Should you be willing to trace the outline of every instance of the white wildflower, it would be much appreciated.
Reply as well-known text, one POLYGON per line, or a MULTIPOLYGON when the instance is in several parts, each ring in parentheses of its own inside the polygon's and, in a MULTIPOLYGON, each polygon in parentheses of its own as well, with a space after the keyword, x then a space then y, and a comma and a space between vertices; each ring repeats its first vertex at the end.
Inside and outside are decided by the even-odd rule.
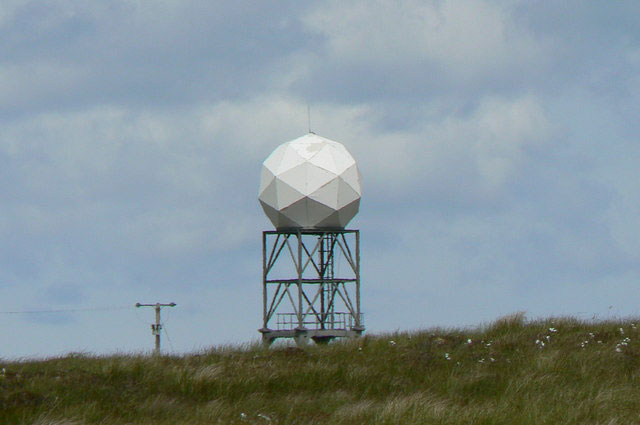
POLYGON ((265 420, 269 422, 271 422, 271 418, 269 416, 259 413, 258 412, 257 417, 258 417, 265 420))
POLYGON ((470 339, 467 339, 467 344, 472 344, 472 339, 468 338, 470 339))
POLYGON ((449 353, 444 353, 444 357, 446 360, 450 360, 450 358, 449 353))
POLYGON ((557 332, 557 329, 553 327, 550 327, 548 330, 553 333, 557 332))
POLYGON ((624 329, 623 328, 619 328, 619 331, 621 335, 624 335, 624 329))
POLYGON ((623 352, 621 351, 623 350, 619 347, 616 347, 615 351, 619 353, 623 352))
POLYGON ((492 362, 495 362, 495 360, 492 356, 489 360, 492 362))
POLYGON ((397 344, 396 343, 394 340, 390 340, 389 343, 389 344, 393 346, 397 344))
POLYGON ((590 332, 589 335, 591 338, 595 338, 595 334, 592 332, 590 332))

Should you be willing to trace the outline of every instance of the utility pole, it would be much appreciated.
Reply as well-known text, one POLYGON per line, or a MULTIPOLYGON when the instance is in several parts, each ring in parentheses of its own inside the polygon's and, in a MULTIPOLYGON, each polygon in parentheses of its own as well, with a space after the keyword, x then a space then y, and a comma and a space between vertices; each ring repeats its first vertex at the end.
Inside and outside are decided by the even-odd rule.
POLYGON ((162 326, 161 321, 161 307, 175 307, 177 303, 173 303, 164 304, 160 303, 150 304, 135 303, 136 308, 143 307, 155 307, 155 324, 151 324, 152 333, 155 337, 155 354, 160 354, 160 338, 162 326))

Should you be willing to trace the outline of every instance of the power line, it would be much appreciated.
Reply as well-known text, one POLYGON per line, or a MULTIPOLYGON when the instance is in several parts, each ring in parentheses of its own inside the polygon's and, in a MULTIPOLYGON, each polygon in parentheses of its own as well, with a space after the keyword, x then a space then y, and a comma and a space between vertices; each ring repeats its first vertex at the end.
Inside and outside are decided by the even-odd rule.
POLYGON ((76 308, 60 309, 38 310, 30 310, 8 311, 0 311, 0 314, 29 314, 52 313, 62 313, 81 312, 104 311, 111 311, 118 310, 131 309, 131 306, 114 306, 110 307, 98 307, 76 308))
POLYGON ((175 352, 175 350, 172 344, 172 342, 166 329, 166 325, 164 325, 162 329, 163 330, 168 341, 172 352, 175 352))

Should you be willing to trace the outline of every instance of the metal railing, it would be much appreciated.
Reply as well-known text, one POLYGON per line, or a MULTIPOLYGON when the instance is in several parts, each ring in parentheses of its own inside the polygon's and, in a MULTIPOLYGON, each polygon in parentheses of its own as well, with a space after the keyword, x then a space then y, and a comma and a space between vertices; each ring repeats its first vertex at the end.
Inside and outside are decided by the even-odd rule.
MULTIPOLYGON (((308 329, 318 330, 322 329, 335 330, 352 330, 356 325, 355 317, 352 314, 344 312, 336 312, 327 314, 324 321, 320 321, 315 314, 310 313, 303 316, 302 326, 308 329)), ((299 325, 297 314, 293 313, 276 313, 276 330, 292 330, 300 326, 299 325)), ((360 315, 360 326, 363 326, 363 312, 360 315)))

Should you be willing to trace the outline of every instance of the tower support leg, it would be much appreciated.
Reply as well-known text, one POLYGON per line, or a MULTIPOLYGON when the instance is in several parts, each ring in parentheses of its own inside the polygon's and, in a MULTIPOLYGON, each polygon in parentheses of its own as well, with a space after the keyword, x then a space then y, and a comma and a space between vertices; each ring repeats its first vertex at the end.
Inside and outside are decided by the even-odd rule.
POLYGON ((294 339, 297 347, 302 348, 306 347, 309 343, 309 337, 306 332, 302 331, 304 332, 296 332, 296 336, 295 334, 294 339))
POLYGON ((262 334, 262 344, 264 348, 269 348, 272 344, 274 340, 274 338, 272 338, 264 334, 262 334))

